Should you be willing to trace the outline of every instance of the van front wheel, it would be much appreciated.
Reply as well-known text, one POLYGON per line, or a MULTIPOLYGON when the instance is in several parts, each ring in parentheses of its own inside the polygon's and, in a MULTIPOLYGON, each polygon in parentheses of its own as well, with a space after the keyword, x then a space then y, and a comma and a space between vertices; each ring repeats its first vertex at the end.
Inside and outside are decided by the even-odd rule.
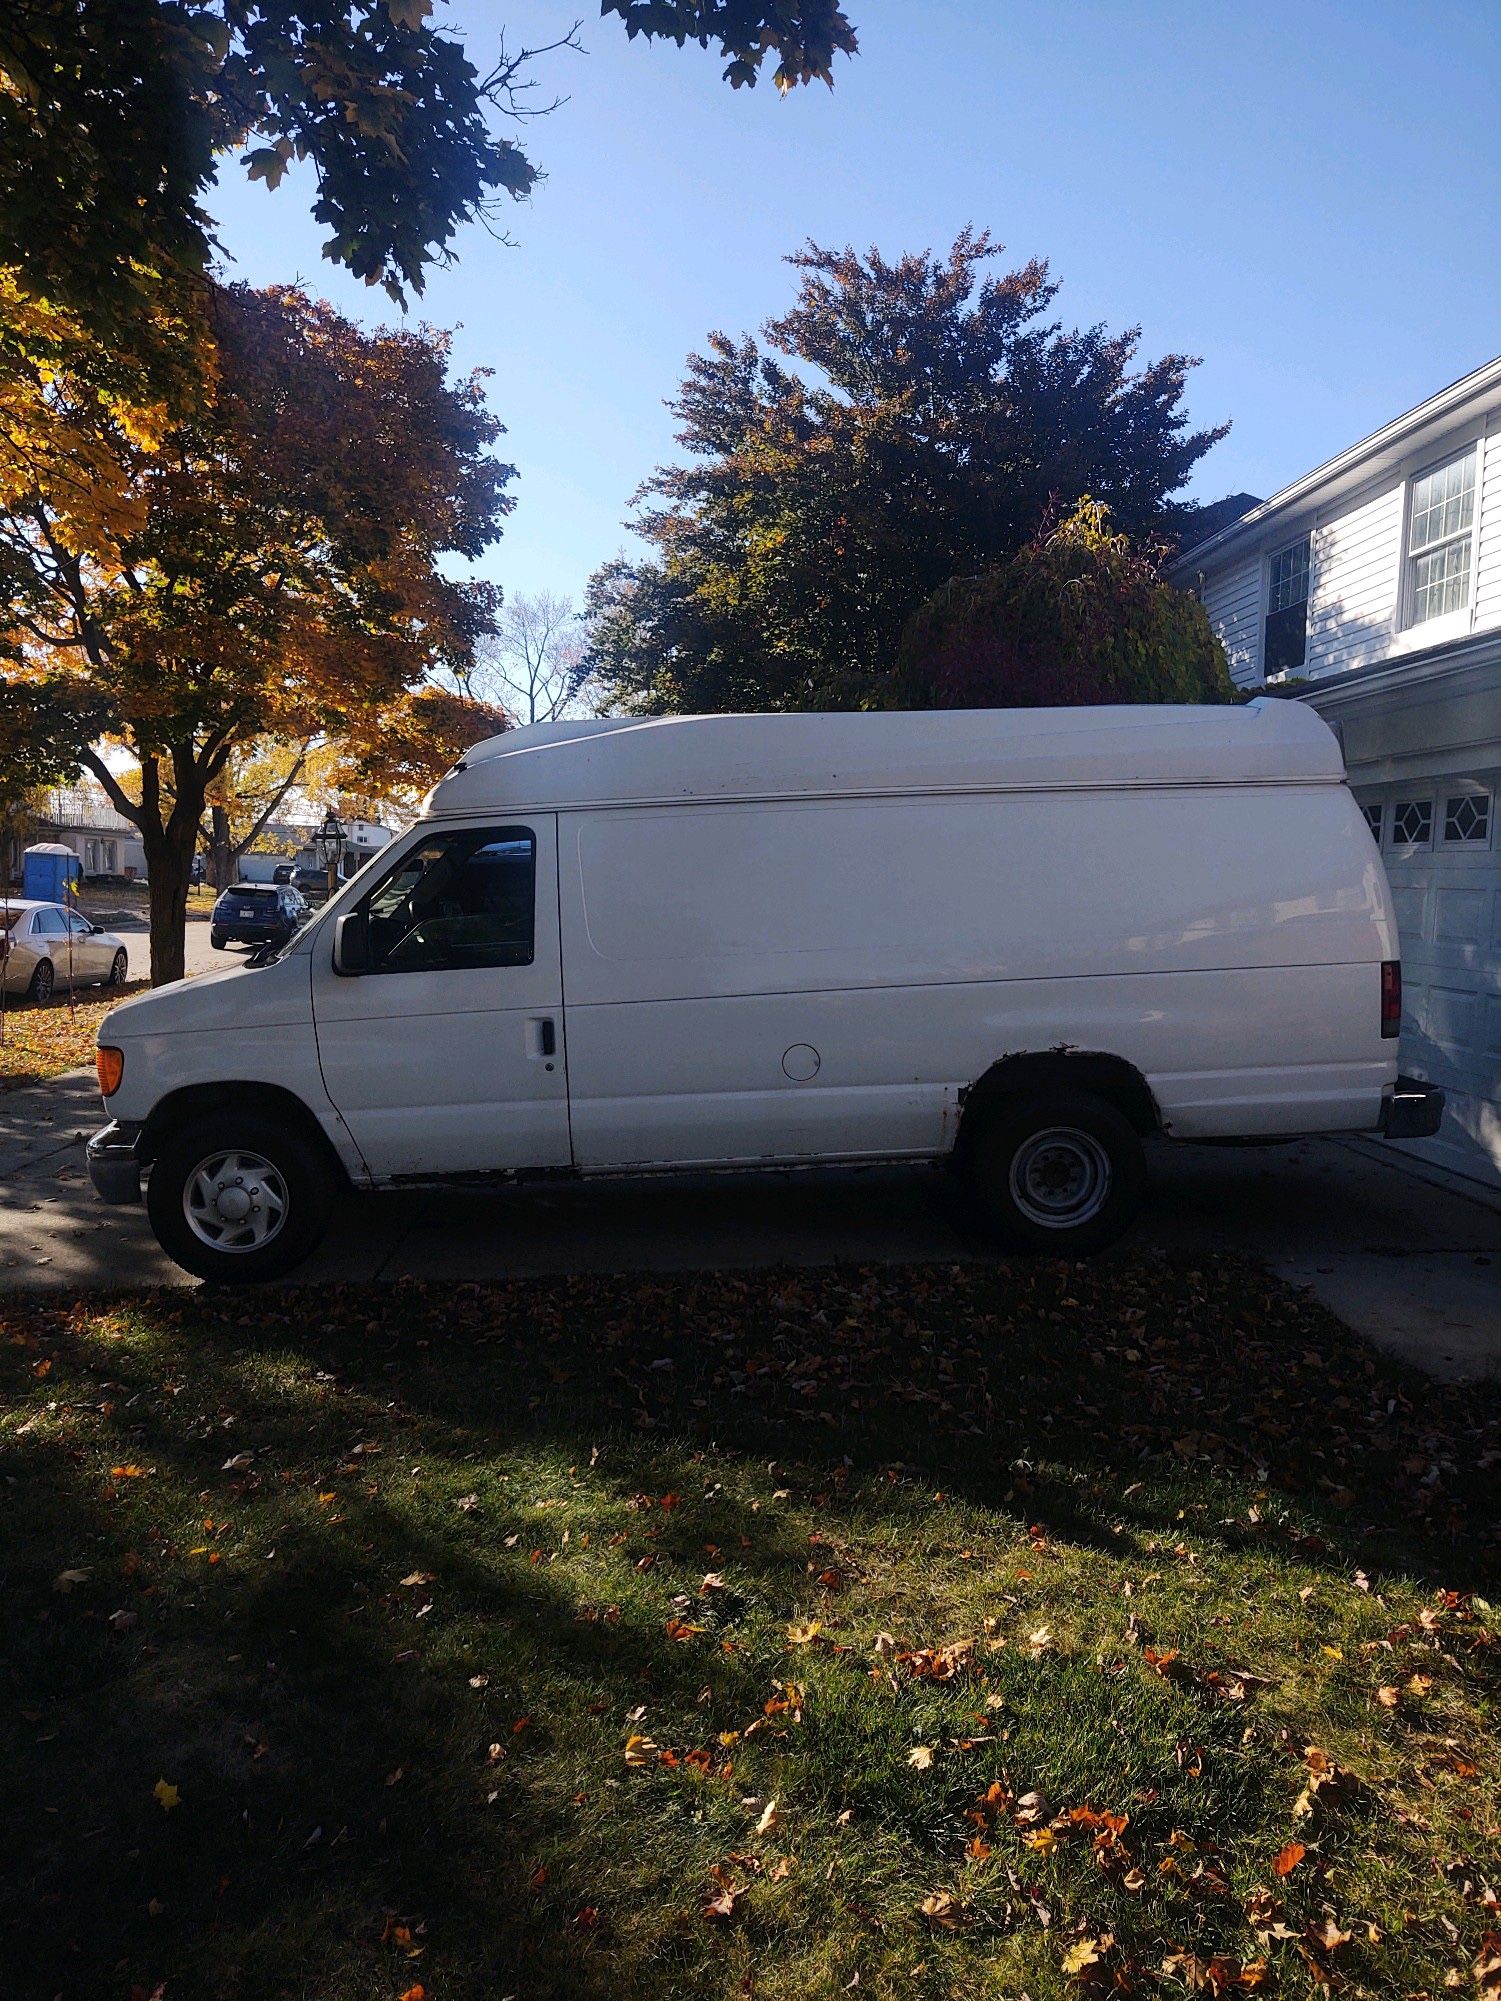
POLYGON ((293 1127, 255 1110, 228 1110, 192 1121, 169 1134, 159 1147, 147 1181, 146 1208, 157 1240, 174 1262, 200 1278, 227 1286, 260 1283, 283 1277, 315 1248, 325 1231, 334 1193, 333 1176, 319 1149, 293 1127))
POLYGON ((1072 1256, 1102 1248, 1120 1236, 1138 1213, 1145 1189, 1145 1162, 1139 1138, 1131 1123, 1110 1103, 1088 1092, 1055 1092, 1007 1099, 991 1110, 969 1156, 971 1186, 990 1221, 1010 1245, 1026 1251, 1072 1256))

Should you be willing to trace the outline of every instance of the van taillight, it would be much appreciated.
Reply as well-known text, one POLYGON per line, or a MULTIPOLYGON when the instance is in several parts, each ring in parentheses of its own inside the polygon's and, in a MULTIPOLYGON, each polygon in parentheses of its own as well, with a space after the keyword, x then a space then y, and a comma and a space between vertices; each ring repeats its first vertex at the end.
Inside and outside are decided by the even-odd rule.
POLYGON ((1402 1001, 1401 968, 1399 961, 1387 961, 1381 965, 1381 1036, 1388 1039, 1398 1037, 1401 1025, 1402 1001))

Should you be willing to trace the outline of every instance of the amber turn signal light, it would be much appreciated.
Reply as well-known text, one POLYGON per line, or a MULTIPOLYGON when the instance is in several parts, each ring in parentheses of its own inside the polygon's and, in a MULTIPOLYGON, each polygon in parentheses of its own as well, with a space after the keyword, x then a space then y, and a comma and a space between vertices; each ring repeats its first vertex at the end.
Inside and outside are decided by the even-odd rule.
POLYGON ((101 1046, 96 1049, 96 1071, 101 1092, 106 1099, 113 1095, 119 1088, 123 1078, 124 1052, 115 1047, 101 1046))

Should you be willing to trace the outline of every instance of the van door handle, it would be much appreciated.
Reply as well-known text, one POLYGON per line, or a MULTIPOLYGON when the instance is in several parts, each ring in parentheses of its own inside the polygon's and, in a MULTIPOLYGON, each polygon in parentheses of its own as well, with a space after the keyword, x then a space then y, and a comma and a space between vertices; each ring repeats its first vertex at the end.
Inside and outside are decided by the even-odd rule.
POLYGON ((544 1018, 540 1024, 540 1046, 542 1055, 549 1058, 556 1053, 556 1035, 555 1024, 552 1018, 544 1018))

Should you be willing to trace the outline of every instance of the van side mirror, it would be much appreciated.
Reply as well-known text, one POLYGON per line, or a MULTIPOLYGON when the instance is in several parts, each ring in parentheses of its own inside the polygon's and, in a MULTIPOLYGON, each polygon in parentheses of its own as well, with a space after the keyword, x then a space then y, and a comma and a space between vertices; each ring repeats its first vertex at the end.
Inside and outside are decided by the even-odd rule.
POLYGON ((333 968, 336 973, 345 976, 357 975, 368 971, 370 962, 368 920, 364 912, 346 912, 336 920, 334 937, 333 968))

